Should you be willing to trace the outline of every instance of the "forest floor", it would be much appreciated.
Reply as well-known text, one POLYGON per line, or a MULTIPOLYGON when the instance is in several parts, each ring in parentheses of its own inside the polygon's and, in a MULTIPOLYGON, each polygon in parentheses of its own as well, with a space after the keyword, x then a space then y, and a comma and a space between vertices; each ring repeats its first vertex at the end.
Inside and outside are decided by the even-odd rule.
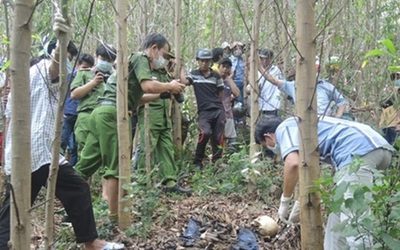
MULTIPOLYGON (((107 205, 100 197, 99 185, 92 183, 95 215, 100 238, 124 243, 127 249, 137 250, 186 249, 190 250, 205 249, 223 250, 227 249, 242 250, 250 250, 254 248, 237 248, 235 244, 237 240, 238 231, 243 228, 251 229, 256 236, 259 249, 300 249, 300 231, 298 227, 286 225, 278 220, 277 213, 279 203, 282 166, 275 166, 261 162, 253 168, 239 163, 243 161, 238 154, 235 165, 223 164, 217 168, 208 166, 204 171, 193 172, 181 182, 185 186, 190 186, 195 192, 190 196, 165 193, 159 185, 154 185, 154 189, 149 189, 142 185, 145 179, 135 178, 130 187, 130 191, 132 199, 133 222, 131 227, 123 231, 110 224, 107 215, 107 205), (279 225, 279 231, 275 237, 261 237, 254 221, 259 215, 267 215, 277 220, 279 225), (181 238, 184 233, 191 218, 200 222, 200 238, 185 246, 185 242, 181 238)), ((56 203, 59 212, 55 215, 56 231, 54 249, 82 249, 74 241, 74 236, 70 226, 61 225, 60 221, 64 213, 61 205, 56 203)), ((37 212, 41 215, 34 216, 33 225, 33 233, 31 249, 42 249, 44 236, 44 224, 42 214, 37 212)))

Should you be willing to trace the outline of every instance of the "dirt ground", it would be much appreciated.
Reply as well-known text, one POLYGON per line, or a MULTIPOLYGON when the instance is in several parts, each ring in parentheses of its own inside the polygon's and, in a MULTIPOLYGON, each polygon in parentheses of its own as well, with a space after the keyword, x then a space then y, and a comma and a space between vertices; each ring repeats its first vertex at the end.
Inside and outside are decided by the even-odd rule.
MULTIPOLYGON (((268 215, 274 218, 277 217, 277 207, 274 205, 263 204, 263 202, 232 195, 227 197, 219 195, 212 195, 206 199, 199 197, 191 197, 180 200, 169 199, 167 195, 163 201, 169 208, 169 219, 153 224, 150 236, 147 240, 137 237, 131 238, 120 236, 115 239, 120 240, 127 245, 127 249, 138 250, 177 249, 188 249, 192 250, 209 249, 243 249, 241 248, 235 248, 237 233, 240 228, 247 228, 252 230, 256 234, 259 249, 300 249, 300 229, 293 226, 288 226, 283 223, 279 223, 279 230, 276 236, 271 238, 264 238, 258 233, 253 221, 260 215, 268 215), (194 245, 189 247, 184 247, 184 242, 179 238, 184 233, 187 225, 190 219, 194 219, 201 222, 201 235, 194 245)), ((155 215, 161 217, 162 214, 155 215)), ((252 250, 250 248, 242 250, 252 250)))
MULTIPOLYGON (((300 231, 298 227, 290 226, 278 221, 279 230, 276 236, 264 238, 259 234, 254 221, 259 215, 267 215, 277 220, 277 204, 266 204, 260 200, 247 197, 236 195, 225 196, 214 194, 206 197, 200 196, 182 197, 163 195, 160 201, 164 208, 155 212, 151 229, 147 238, 135 236, 131 237, 126 236, 124 232, 115 227, 108 227, 109 240, 123 242, 128 250, 177 250, 181 249, 194 250, 207 249, 224 250, 228 249, 235 250, 252 250, 257 248, 236 248, 238 230, 242 228, 247 228, 253 231, 257 239, 258 249, 300 249, 300 231), (199 239, 194 241, 192 246, 185 246, 180 237, 184 234, 190 218, 201 222, 200 230, 201 235, 199 239)), ((44 229, 44 222, 42 216, 33 216, 33 225, 31 249, 43 249, 44 229)), ((83 249, 73 242, 73 233, 70 229, 69 244, 59 245, 54 249, 83 249)), ((65 232, 60 225, 62 215, 58 213, 55 217, 57 232, 55 238, 61 238, 65 232)), ((104 225, 100 224, 99 230, 105 230, 104 225)), ((56 208, 61 209, 61 204, 56 203, 56 208)), ((135 222, 140 226, 140 220, 135 222)))

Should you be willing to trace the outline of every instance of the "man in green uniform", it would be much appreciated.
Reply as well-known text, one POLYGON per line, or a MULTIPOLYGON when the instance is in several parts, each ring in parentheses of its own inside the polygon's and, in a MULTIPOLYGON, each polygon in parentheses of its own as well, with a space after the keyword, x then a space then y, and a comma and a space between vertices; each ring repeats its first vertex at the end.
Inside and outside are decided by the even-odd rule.
MULTIPOLYGON (((175 163, 174 154, 174 148, 172 132, 172 123, 170 114, 171 99, 170 101, 171 94, 167 92, 159 94, 146 94, 142 97, 141 102, 149 102, 149 123, 150 151, 152 154, 152 164, 159 167, 162 184, 166 185, 166 190, 186 194, 192 193, 190 189, 186 189, 177 184, 178 169, 175 163)), ((139 107, 138 113, 138 117, 140 136, 140 141, 142 148, 139 158, 139 169, 145 169, 145 121, 145 112, 144 105, 139 107)), ((162 82, 169 82, 170 78, 165 68, 159 69, 152 68, 151 73, 153 78, 160 80, 162 82)), ((171 59, 171 63, 174 58, 173 54, 169 53, 164 56, 166 60, 166 65, 171 59)))
MULTIPOLYGON (((103 177, 107 180, 106 184, 110 214, 110 218, 113 222, 117 220, 118 206, 118 139, 117 126, 116 91, 117 78, 116 74, 112 74, 108 81, 103 96, 99 98, 99 106, 95 108, 90 117, 90 129, 80 160, 75 168, 80 175, 87 179, 101 167, 102 167, 105 173, 103 177)), ((143 51, 131 55, 129 61, 128 96, 128 110, 134 110, 141 100, 144 93, 158 93, 169 92, 173 94, 179 93, 184 89, 185 85, 175 80, 168 82, 162 82, 154 78, 151 73, 152 68, 162 68, 164 64, 164 59, 163 55, 169 51, 169 44, 166 38, 160 34, 152 34, 147 37, 143 46, 143 51)))
POLYGON ((104 85, 109 75, 113 73, 113 67, 116 57, 116 49, 110 45, 104 44, 100 44, 96 50, 96 56, 97 62, 96 67, 92 70, 79 71, 71 84, 71 98, 75 100, 79 100, 79 104, 77 110, 78 114, 74 130, 77 146, 77 152, 79 157, 84 146, 89 130, 89 116, 97 104, 97 98, 103 94, 104 89, 104 85))

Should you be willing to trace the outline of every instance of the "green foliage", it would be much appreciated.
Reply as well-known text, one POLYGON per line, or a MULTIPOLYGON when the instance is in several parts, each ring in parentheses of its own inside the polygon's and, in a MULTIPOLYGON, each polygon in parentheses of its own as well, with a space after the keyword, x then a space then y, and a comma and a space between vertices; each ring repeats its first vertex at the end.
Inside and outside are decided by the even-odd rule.
POLYGON ((363 62, 363 67, 370 61, 366 60, 371 57, 384 56, 389 57, 391 64, 388 68, 390 72, 399 72, 400 70, 400 58, 398 54, 397 56, 397 50, 393 42, 389 39, 384 39, 386 40, 380 41, 380 44, 384 47, 379 49, 374 49, 366 53, 364 57, 367 59, 363 62))
MULTIPOLYGON (((318 180, 316 184, 325 186, 321 193, 322 201, 325 206, 329 214, 330 212, 337 213, 342 212, 350 217, 338 225, 334 230, 341 233, 344 236, 354 236, 362 234, 370 236, 374 239, 374 249, 397 249, 400 244, 400 172, 399 168, 394 168, 383 171, 373 170, 375 180, 372 186, 361 185, 363 184, 349 186, 345 182, 333 187, 334 181, 332 177, 325 177, 318 180), (351 190, 352 196, 350 199, 344 195, 347 190, 351 190)), ((360 159, 356 159, 350 167, 352 172, 357 171, 362 162, 360 159)), ((394 157, 392 165, 397 166, 397 157, 394 157)))

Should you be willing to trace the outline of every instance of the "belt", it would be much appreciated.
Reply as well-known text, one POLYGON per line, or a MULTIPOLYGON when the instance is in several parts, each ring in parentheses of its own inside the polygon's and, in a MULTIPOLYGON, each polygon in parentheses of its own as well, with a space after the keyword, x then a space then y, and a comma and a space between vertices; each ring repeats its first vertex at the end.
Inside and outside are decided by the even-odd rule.
POLYGON ((116 102, 114 101, 107 100, 103 100, 99 102, 99 105, 102 106, 116 106, 116 102))
POLYGON ((278 110, 270 110, 272 111, 266 110, 261 111, 262 114, 269 115, 277 115, 278 114, 278 110))

